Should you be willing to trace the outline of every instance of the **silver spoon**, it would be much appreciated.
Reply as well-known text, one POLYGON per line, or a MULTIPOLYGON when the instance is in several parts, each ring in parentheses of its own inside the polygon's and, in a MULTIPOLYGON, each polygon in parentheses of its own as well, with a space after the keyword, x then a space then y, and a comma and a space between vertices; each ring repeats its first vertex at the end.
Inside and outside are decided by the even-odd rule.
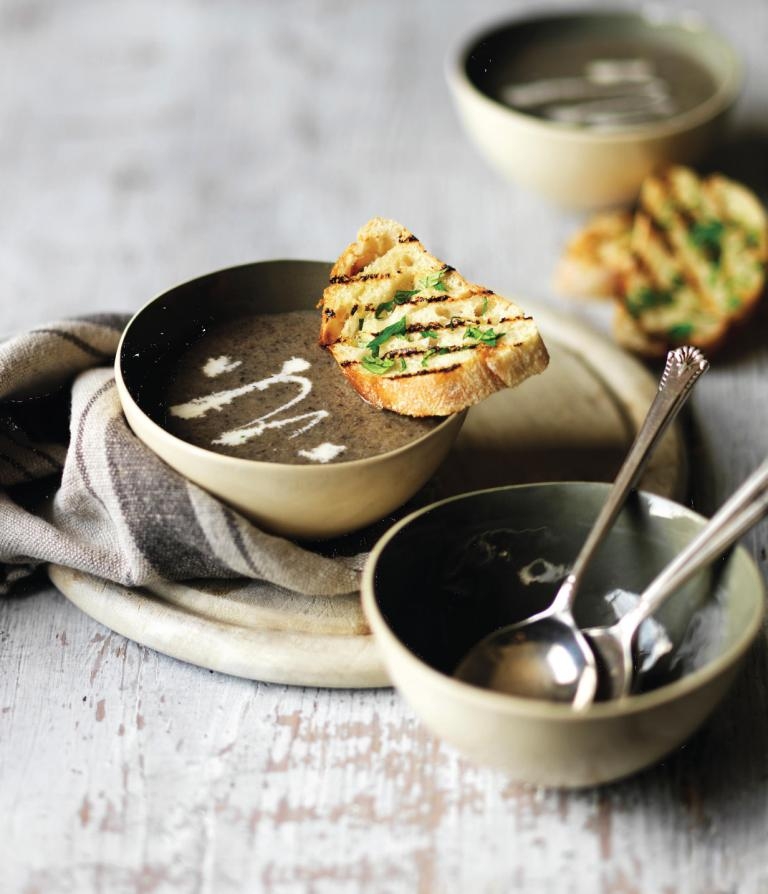
POLYGON ((549 607, 521 622, 503 627, 486 637, 472 649, 456 668, 454 675, 465 682, 516 695, 568 702, 577 710, 589 705, 595 697, 598 679, 595 656, 587 640, 576 624, 572 614, 572 607, 586 567, 613 524, 630 491, 637 481, 656 443, 680 410, 692 386, 709 365, 704 356, 696 348, 684 347, 670 351, 654 400, 603 506, 569 574, 562 583, 549 607))
POLYGON ((637 633, 643 622, 654 614, 662 604, 696 573, 719 558, 748 530, 768 514, 768 460, 765 460, 720 509, 690 543, 667 566, 643 592, 638 603, 610 627, 589 628, 584 631, 597 656, 600 666, 600 698, 619 698, 631 694, 635 677, 634 653, 637 633))

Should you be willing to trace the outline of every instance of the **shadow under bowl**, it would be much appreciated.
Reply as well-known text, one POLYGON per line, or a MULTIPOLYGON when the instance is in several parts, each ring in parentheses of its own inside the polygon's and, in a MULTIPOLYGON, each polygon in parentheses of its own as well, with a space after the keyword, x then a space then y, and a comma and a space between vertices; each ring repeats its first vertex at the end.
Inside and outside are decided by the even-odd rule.
MULTIPOLYGON (((636 198, 641 182, 655 168, 668 163, 695 164, 716 144, 722 134, 724 120, 742 88, 742 65, 734 49, 693 14, 594 10, 538 14, 500 23, 468 38, 447 60, 447 78, 464 127, 483 156, 499 173, 568 207, 592 208, 630 202, 636 198), (505 101, 511 85, 580 75, 580 65, 606 58, 650 61, 658 67, 659 79, 688 90, 689 104, 679 104, 668 116, 637 123, 615 123, 609 126, 579 126, 543 117, 540 106, 513 107, 505 101), (698 80, 699 88, 692 99, 689 86, 698 80)), ((572 114, 563 100, 560 115, 572 114)))
MULTIPOLYGON (((548 606, 606 499, 609 484, 568 482, 505 487, 458 496, 415 512, 390 529, 371 552, 363 576, 363 606, 391 679, 427 726, 479 763, 502 768, 524 782, 561 787, 584 787, 619 779, 651 764, 684 742, 712 711, 728 689, 747 650, 761 628, 765 587, 760 574, 746 550, 737 547, 715 569, 701 573, 671 598, 655 616, 671 643, 671 652, 640 677, 640 693, 620 701, 597 703, 579 714, 563 704, 511 696, 467 684, 451 676, 458 663, 475 644, 492 631, 525 618, 548 606)), ((640 492, 627 503, 608 538, 591 563, 576 601, 575 616, 581 627, 610 623, 616 616, 609 597, 638 594, 703 526, 707 520, 671 500, 640 492)))
MULTIPOLYGON (((274 260, 243 265, 214 272, 175 287, 153 299, 133 317, 122 336, 115 362, 116 381, 124 413, 134 433, 172 468, 274 534, 306 539, 324 539, 348 533, 380 519, 408 501, 431 476, 450 449, 464 419, 464 412, 446 418, 423 434, 399 448, 362 459, 314 464, 295 464, 255 460, 227 455, 196 446, 170 433, 163 425, 163 388, 178 355, 212 326, 251 315, 313 309, 328 282, 330 263, 301 260, 274 260)), ((350 400, 361 400, 350 387, 350 400)))

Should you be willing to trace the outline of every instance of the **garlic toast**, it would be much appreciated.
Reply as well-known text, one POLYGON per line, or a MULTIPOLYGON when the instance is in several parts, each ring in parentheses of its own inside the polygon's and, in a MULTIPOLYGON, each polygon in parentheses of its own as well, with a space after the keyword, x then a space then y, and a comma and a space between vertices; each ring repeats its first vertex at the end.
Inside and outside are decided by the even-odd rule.
POLYGON ((320 344, 329 350, 350 382, 363 398, 377 406, 410 416, 442 416, 458 412, 480 401, 501 388, 514 386, 547 367, 548 355, 533 319, 512 302, 468 280, 429 252, 410 231, 393 221, 375 217, 361 228, 355 241, 339 256, 321 300, 320 344))
POLYGON ((622 223, 617 215, 611 229, 598 217, 570 242, 561 265, 571 271, 569 277, 558 277, 558 286, 577 295, 601 282, 608 285, 618 303, 614 325, 616 340, 633 351, 650 356, 662 355, 671 345, 692 344, 712 352, 722 344, 732 327, 750 314, 763 292, 768 254, 768 220, 757 198, 744 186, 717 174, 701 179, 687 167, 675 166, 645 179, 636 211, 622 223))

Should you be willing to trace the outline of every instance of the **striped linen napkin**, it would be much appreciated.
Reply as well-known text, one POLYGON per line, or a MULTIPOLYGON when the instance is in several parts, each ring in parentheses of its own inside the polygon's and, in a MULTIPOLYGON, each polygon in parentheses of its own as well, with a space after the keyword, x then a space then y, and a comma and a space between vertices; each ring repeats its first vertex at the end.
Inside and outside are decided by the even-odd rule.
POLYGON ((43 563, 61 564, 129 587, 148 586, 160 581, 200 578, 251 578, 306 595, 333 596, 357 591, 363 553, 335 557, 266 533, 170 468, 133 435, 122 414, 111 365, 127 316, 97 315, 43 325, 0 344, 0 596, 43 563))

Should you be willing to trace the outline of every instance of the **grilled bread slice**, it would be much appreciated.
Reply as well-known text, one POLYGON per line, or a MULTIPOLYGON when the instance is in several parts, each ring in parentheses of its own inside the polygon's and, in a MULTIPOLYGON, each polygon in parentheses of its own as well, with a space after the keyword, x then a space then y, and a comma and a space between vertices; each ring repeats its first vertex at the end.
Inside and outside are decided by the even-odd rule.
POLYGON ((702 307, 729 320, 737 320, 747 315, 761 296, 765 280, 765 264, 768 257, 768 225, 765 212, 757 198, 742 185, 716 174, 701 181, 691 169, 676 166, 659 175, 647 178, 643 185, 640 199, 641 209, 636 216, 632 241, 633 254, 636 259, 650 258, 654 252, 664 257, 664 264, 672 263, 676 269, 671 272, 673 286, 683 280, 699 296, 702 307))
POLYGON ((605 212, 596 216, 570 240, 556 270, 554 282, 556 290, 575 297, 588 299, 613 297, 620 291, 622 278, 632 266, 630 247, 633 215, 628 211, 605 212))
MULTIPOLYGON (((564 259, 578 269, 579 264, 589 272, 580 278, 571 276, 571 282, 586 284, 597 279, 586 260, 592 259, 593 267, 605 266, 604 282, 610 283, 618 303, 613 332, 620 343, 638 353, 650 356, 663 355, 669 347, 686 343, 713 351, 720 346, 736 323, 749 316, 763 292, 768 251, 768 223, 764 209, 754 195, 742 185, 716 174, 702 180, 691 170, 678 165, 644 180, 638 206, 623 235, 618 217, 612 230, 596 220, 570 243, 564 259), (578 250, 592 239, 591 251, 578 250)), ((560 277, 559 284, 568 288, 569 283, 560 277)))
POLYGON ((321 299, 322 318, 320 344, 328 348, 355 389, 371 404, 410 416, 442 416, 460 411, 504 387, 513 386, 546 368, 549 357, 532 318, 510 301, 481 286, 468 282, 454 269, 433 256, 405 227, 391 220, 374 218, 361 228, 355 241, 344 251, 332 269, 330 282, 321 299))
POLYGON ((690 344, 707 349, 707 353, 711 355, 721 346, 728 332, 728 325, 725 320, 713 317, 696 309, 686 316, 684 322, 671 325, 679 327, 679 334, 673 341, 669 334, 657 335, 643 328, 635 317, 629 312, 624 304, 616 303, 612 327, 615 340, 621 345, 636 354, 650 358, 664 358, 672 345, 690 344))

